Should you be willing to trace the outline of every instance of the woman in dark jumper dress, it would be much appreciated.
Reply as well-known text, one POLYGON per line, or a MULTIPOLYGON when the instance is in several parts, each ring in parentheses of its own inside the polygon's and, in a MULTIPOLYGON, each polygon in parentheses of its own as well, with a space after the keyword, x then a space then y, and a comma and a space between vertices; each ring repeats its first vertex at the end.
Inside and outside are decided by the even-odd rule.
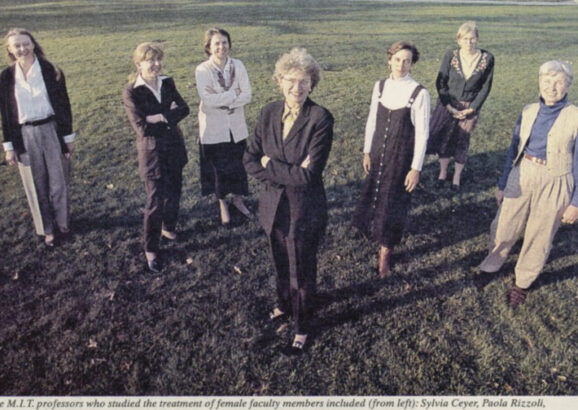
POLYGON ((380 244, 378 268, 380 278, 390 277, 390 259, 394 246, 400 242, 411 200, 411 193, 418 184, 425 154, 429 130, 430 97, 426 89, 414 80, 409 74, 411 68, 419 58, 419 53, 416 47, 408 42, 401 41, 393 44, 387 52, 391 75, 385 80, 376 82, 373 91, 369 114, 366 125, 363 164, 364 170, 367 175, 353 218, 353 226, 380 244))

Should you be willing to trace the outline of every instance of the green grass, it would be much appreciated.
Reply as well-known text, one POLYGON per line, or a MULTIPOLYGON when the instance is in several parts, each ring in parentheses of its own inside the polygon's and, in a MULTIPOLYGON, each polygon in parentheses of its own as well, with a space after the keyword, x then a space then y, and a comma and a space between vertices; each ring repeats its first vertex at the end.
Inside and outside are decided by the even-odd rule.
MULTIPOLYGON (((517 250, 505 266, 500 277, 480 293, 471 285, 472 270, 484 256, 490 223, 496 210, 492 196, 515 120, 525 104, 537 100, 537 69, 542 62, 556 57, 576 63, 578 54, 577 7, 329 1, 71 1, 3 1, 0 31, 22 25, 34 33, 48 54, 66 73, 78 136, 72 187, 72 240, 48 253, 34 233, 17 170, 0 165, 2 216, 0 223, 0 394, 149 395, 424 395, 428 394, 521 395, 578 395, 578 329, 575 310, 578 294, 576 227, 563 227, 556 238, 550 260, 525 306, 514 312, 505 306, 517 250), (232 33, 233 55, 246 63, 255 98, 245 111, 251 129, 262 106, 279 97, 271 78, 276 58, 293 46, 304 46, 328 69, 312 97, 331 111, 336 118, 334 146, 325 174, 330 210, 328 234, 319 254, 319 294, 318 327, 306 356, 291 361, 278 353, 291 336, 287 333, 277 336, 266 330, 265 312, 274 305, 274 279, 264 235, 256 224, 235 216, 232 230, 220 229, 216 201, 200 197, 194 67, 205 59, 201 43, 203 30, 217 24, 232 33), (376 281, 376 245, 351 234, 349 223, 362 181, 361 156, 363 132, 373 83, 386 75, 385 49, 400 38, 415 41, 422 55, 412 74, 429 89, 435 103, 435 78, 443 52, 453 45, 457 26, 471 18, 480 24, 480 45, 496 55, 495 82, 474 135, 464 190, 456 196, 432 190, 437 168, 434 157, 427 158, 404 241, 395 251, 394 277, 387 283, 376 281), (131 54, 137 42, 159 40, 166 46, 165 71, 172 75, 193 112, 183 123, 190 160, 185 172, 179 243, 163 246, 169 264, 161 276, 145 272, 141 247, 141 225, 144 190, 138 179, 134 138, 121 104, 121 91, 132 68, 131 54)), ((577 101, 577 87, 572 87, 569 99, 577 101)), ((255 194, 249 204, 256 208, 255 194)))

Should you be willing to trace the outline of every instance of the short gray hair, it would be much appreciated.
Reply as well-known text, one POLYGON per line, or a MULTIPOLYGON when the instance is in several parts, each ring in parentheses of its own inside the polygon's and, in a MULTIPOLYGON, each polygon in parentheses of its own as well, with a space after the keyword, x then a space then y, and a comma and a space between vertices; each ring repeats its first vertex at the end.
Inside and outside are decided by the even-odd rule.
POLYGON ((310 76, 311 80, 311 90, 313 90, 319 82, 321 78, 321 69, 319 65, 311 55, 307 51, 305 48, 293 48, 290 52, 282 55, 275 64, 275 69, 273 77, 275 81, 279 84, 285 75, 292 70, 299 70, 310 76))
POLYGON ((570 86, 573 81, 574 76, 572 68, 569 63, 558 60, 552 60, 546 62, 540 66, 539 71, 539 77, 546 75, 554 75, 562 72, 565 76, 567 86, 570 86))

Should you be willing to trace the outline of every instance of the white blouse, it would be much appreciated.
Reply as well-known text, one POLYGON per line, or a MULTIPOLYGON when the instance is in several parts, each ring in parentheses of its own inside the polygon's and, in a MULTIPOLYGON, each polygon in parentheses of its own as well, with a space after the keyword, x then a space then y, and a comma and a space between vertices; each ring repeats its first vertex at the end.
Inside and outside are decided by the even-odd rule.
POLYGON ((36 59, 25 76, 19 64, 15 64, 15 98, 18 106, 19 124, 27 122, 42 120, 55 114, 50 102, 38 59, 36 59))
MULTIPOLYGON (((376 125, 378 105, 379 102, 387 108, 391 110, 399 109, 406 106, 415 88, 419 83, 414 80, 409 74, 401 79, 394 79, 390 76, 385 82, 381 98, 379 100, 379 81, 375 83, 373 90, 370 107, 365 129, 365 134, 364 153, 370 153, 371 147, 376 125)), ((415 140, 414 153, 411 166, 414 170, 421 171, 425 156, 429 134, 430 108, 430 96, 428 91, 424 88, 417 96, 411 107, 411 120, 415 130, 415 140)))
MULTIPOLYGON (((36 58, 33 64, 25 76, 19 64, 15 63, 15 79, 14 90, 15 98, 18 110, 19 123, 31 122, 45 119, 55 114, 50 101, 38 59, 36 58)), ((65 143, 71 143, 74 141, 76 134, 72 133, 63 137, 65 143)), ((11 141, 3 143, 4 151, 10 151, 15 150, 11 141)))

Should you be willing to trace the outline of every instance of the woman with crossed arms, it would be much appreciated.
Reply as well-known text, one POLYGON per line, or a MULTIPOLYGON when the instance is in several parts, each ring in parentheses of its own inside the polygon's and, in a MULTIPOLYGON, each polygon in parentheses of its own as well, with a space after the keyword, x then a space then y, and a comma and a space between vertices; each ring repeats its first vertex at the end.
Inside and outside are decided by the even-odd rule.
POLYGON ((247 172, 261 182, 259 198, 259 220, 268 237, 273 262, 277 275, 278 305, 269 314, 270 319, 275 321, 289 317, 293 319, 295 336, 288 348, 290 354, 303 352, 311 328, 316 290, 317 262, 317 250, 324 233, 327 222, 327 204, 322 175, 330 153, 333 134, 333 118, 329 111, 313 102, 309 96, 320 80, 320 66, 305 49, 295 48, 283 56, 276 62, 274 77, 283 95, 283 100, 268 104, 261 110, 255 131, 244 156, 244 164, 247 172))
POLYGON ((138 72, 130 76, 130 82, 123 91, 123 101, 128 118, 136 136, 139 174, 145 185, 146 197, 143 226, 145 259, 149 270, 155 273, 161 272, 162 267, 159 251, 161 236, 173 241, 177 238, 176 230, 182 187, 182 170, 188 160, 182 134, 177 124, 189 114, 189 107, 177 90, 173 78, 162 75, 162 63, 164 52, 158 43, 140 43, 133 52, 133 60, 138 72))

